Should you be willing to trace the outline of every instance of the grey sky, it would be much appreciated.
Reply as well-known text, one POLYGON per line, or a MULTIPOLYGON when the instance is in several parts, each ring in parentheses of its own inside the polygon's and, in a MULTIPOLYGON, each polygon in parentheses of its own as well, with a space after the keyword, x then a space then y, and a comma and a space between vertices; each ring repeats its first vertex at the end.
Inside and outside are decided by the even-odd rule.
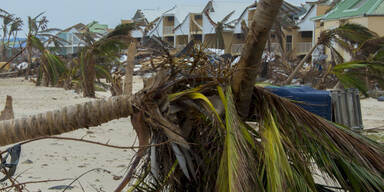
MULTIPOLYGON (((46 12, 47 17, 50 22, 48 27, 54 27, 63 29, 80 22, 85 23, 85 24, 95 20, 103 24, 107 24, 111 27, 113 27, 119 23, 121 19, 130 19, 137 9, 154 8, 169 8, 178 3, 181 4, 195 4, 200 3, 205 4, 209 0, 32 0, 1 0, 0 8, 21 17, 25 20, 28 16, 35 16, 42 12, 46 12)), ((304 2, 304 0, 286 0, 289 2, 297 5, 304 2)))

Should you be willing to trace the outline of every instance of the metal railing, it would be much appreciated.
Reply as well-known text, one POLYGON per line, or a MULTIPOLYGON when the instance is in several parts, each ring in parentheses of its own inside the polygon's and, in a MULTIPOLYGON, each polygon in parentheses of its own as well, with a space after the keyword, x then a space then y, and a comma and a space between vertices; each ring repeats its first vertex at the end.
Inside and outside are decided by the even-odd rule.
POLYGON ((233 56, 234 55, 241 55, 244 45, 245 44, 232 44, 231 51, 233 56))
POLYGON ((299 53, 306 53, 310 51, 312 47, 312 42, 298 42, 296 45, 296 51, 299 53))
POLYGON ((172 35, 175 33, 173 31, 174 27, 172 26, 164 26, 164 30, 163 31, 164 35, 172 35))

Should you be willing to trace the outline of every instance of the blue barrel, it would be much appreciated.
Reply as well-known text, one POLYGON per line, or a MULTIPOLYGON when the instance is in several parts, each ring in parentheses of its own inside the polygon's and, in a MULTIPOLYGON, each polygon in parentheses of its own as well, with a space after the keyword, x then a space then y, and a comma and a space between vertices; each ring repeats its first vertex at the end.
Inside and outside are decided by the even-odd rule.
POLYGON ((293 86, 281 87, 269 86, 265 87, 273 93, 277 95, 298 102, 294 102, 298 105, 310 112, 331 121, 332 119, 332 99, 330 91, 317 90, 307 86, 293 86))

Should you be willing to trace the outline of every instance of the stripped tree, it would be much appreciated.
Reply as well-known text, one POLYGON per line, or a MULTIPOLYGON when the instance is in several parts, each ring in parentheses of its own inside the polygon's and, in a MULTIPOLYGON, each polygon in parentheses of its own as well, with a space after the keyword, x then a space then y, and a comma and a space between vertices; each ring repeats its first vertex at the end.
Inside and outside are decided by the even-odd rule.
POLYGON ((237 108, 240 116, 244 118, 248 117, 249 113, 249 108, 251 103, 252 97, 252 93, 254 86, 256 82, 256 78, 261 69, 261 61, 265 46, 268 39, 270 30, 272 27, 275 19, 282 4, 283 0, 272 0, 268 1, 264 0, 258 2, 256 11, 253 17, 251 25, 247 36, 245 45, 239 62, 235 73, 232 80, 233 82, 232 86, 235 96, 236 94, 237 108))

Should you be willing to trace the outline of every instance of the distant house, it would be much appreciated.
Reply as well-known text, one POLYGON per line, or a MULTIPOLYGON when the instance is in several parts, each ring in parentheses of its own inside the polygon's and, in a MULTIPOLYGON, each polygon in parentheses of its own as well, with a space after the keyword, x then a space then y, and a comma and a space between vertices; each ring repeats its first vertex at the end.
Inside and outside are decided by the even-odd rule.
MULTIPOLYGON (((274 26, 270 38, 270 43, 268 43, 266 48, 274 52, 280 53, 282 48, 288 51, 292 51, 297 56, 304 54, 310 50, 301 48, 302 47, 306 48, 311 46, 312 39, 313 33, 313 28, 310 27, 311 24, 306 22, 309 18, 307 15, 311 14, 311 10, 298 7, 292 5, 284 1, 282 6, 280 9, 280 22, 281 26, 274 26), (276 30, 276 27, 280 27, 284 34, 282 45, 281 46, 277 38, 273 32, 276 30)), ((255 3, 246 7, 237 20, 234 27, 233 32, 232 44, 230 48, 230 52, 234 55, 240 55, 245 42, 245 38, 244 31, 243 27, 249 27, 251 23, 257 7, 257 3, 255 3)))
POLYGON ((180 49, 184 48, 186 44, 192 40, 203 41, 203 27, 202 14, 203 6, 194 6, 186 10, 187 15, 183 19, 182 17, 181 23, 174 28, 175 42, 174 41, 175 48, 180 49))
POLYGON ((85 45, 76 34, 81 33, 81 29, 82 30, 87 26, 82 23, 78 23, 78 24, 72 26, 58 33, 57 36, 65 41, 62 42, 62 46, 58 48, 54 49, 56 47, 52 44, 48 45, 51 49, 53 49, 60 55, 71 55, 79 52, 81 48, 85 46, 85 45))
POLYGON ((154 27, 148 34, 150 36, 155 36, 159 37, 164 41, 169 43, 170 45, 175 46, 175 28, 181 24, 186 18, 189 13, 195 13, 201 11, 201 6, 187 5, 177 5, 164 12, 159 18, 154 27))
MULTIPOLYGON (((378 35, 383 36, 384 34, 384 0, 343 0, 327 12, 320 16, 313 18, 316 23, 316 32, 318 36, 322 31, 336 28, 341 25, 347 23, 354 23, 359 24, 366 27, 372 31, 376 32, 378 35)), ((345 60, 350 60, 350 55, 345 51, 336 45, 335 44, 336 49, 341 53, 345 60)), ((325 50, 325 53, 329 55, 329 50, 325 50)))
MULTIPOLYGON (((82 23, 79 23, 66 29, 62 31, 57 34, 58 37, 64 40, 62 43, 62 46, 54 50, 60 55, 72 55, 78 53, 82 48, 86 46, 86 44, 79 38, 79 34, 83 33, 86 28, 88 27, 89 31, 95 34, 97 40, 97 37, 101 37, 109 32, 108 25, 100 24, 99 23, 94 21, 86 25, 82 23)), ((49 44, 51 45, 47 45, 53 50, 55 48, 53 44, 49 44)))
MULTIPOLYGON (((245 35, 242 26, 243 22, 247 28, 252 20, 257 4, 255 0, 243 0, 239 1, 231 0, 222 1, 216 0, 210 0, 207 4, 201 5, 177 5, 162 13, 157 17, 152 15, 154 25, 148 33, 139 30, 132 33, 138 36, 142 35, 153 36, 160 38, 179 50, 183 48, 192 40, 203 43, 203 47, 224 50, 225 53, 230 53, 238 56, 241 52, 245 42, 245 35), (218 26, 222 26, 221 31, 224 41, 223 45, 218 41, 217 32, 218 26)), ((286 40, 283 47, 292 50, 298 50, 297 55, 305 55, 312 46, 314 33, 314 24, 310 19, 313 15, 313 9, 306 9, 294 6, 284 1, 281 11, 286 15, 285 19, 289 19, 291 22, 290 26, 283 29, 286 35, 286 40), (299 17, 305 14, 305 16, 299 17)), ((147 15, 144 11, 138 10, 132 20, 137 23, 148 25, 149 21, 147 15)), ((278 43, 272 42, 273 46, 278 43)))

